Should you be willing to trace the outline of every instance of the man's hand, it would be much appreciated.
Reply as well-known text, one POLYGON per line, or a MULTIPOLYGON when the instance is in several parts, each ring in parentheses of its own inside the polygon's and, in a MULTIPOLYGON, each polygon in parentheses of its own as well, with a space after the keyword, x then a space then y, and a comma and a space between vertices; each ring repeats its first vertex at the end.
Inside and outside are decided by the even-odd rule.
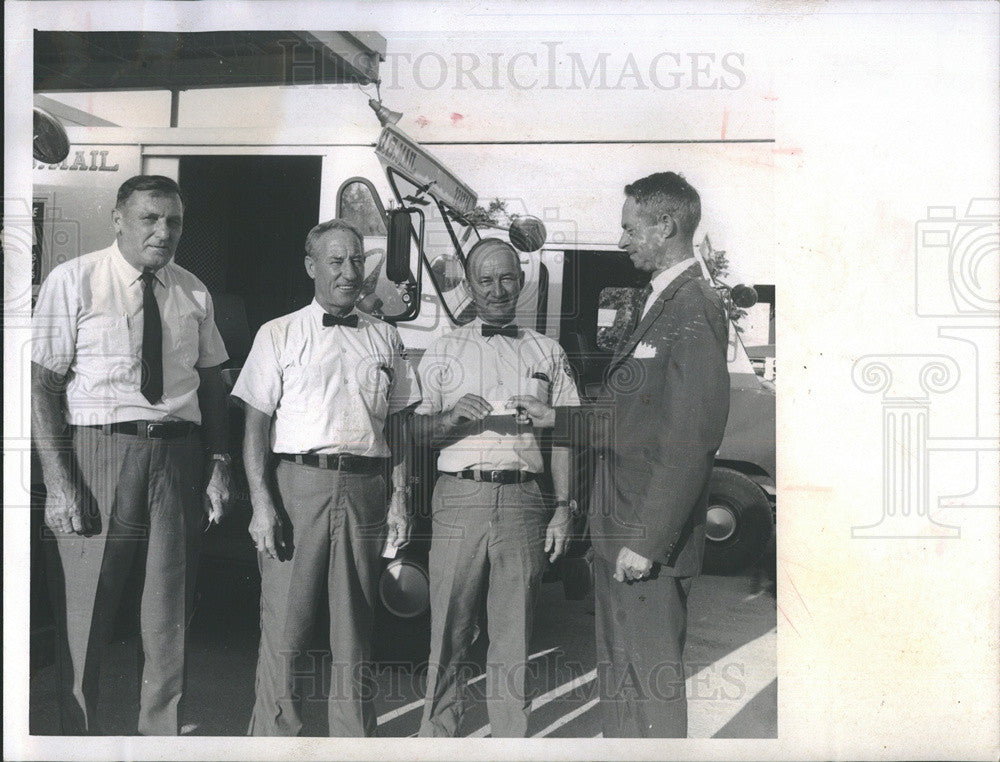
POLYGON ((487 417, 492 411, 492 407, 483 397, 471 393, 467 393, 453 406, 449 412, 449 416, 453 425, 467 421, 480 421, 487 417))
POLYGON ((82 502, 82 497, 78 489, 67 481, 67 483, 47 491, 45 507, 45 523, 54 532, 83 534, 85 530, 82 502))
POLYGON ((388 530, 387 543, 396 548, 401 548, 408 544, 409 540, 410 522, 406 509, 406 500, 405 493, 397 489, 390 500, 387 516, 387 524, 388 530))
POLYGON ((203 501, 209 524, 220 523, 230 502, 232 485, 232 478, 230 466, 222 461, 212 460, 210 466, 211 470, 205 490, 203 501))
POLYGON ((549 558, 550 563, 556 561, 564 552, 567 544, 571 519, 568 505, 558 505, 546 529, 544 552, 550 553, 549 558))
POLYGON ((258 551, 273 559, 278 559, 278 550, 285 547, 282 521, 272 500, 269 496, 254 496, 252 500, 253 512, 248 531, 258 551))
POLYGON ((504 406, 509 409, 522 409, 526 411, 533 426, 543 428, 552 428, 555 424, 555 408, 551 407, 532 395, 515 395, 504 406))
POLYGON ((628 580, 640 580, 648 576, 652 568, 652 561, 632 551, 624 546, 619 553, 616 563, 616 569, 614 575, 615 580, 621 582, 628 580))

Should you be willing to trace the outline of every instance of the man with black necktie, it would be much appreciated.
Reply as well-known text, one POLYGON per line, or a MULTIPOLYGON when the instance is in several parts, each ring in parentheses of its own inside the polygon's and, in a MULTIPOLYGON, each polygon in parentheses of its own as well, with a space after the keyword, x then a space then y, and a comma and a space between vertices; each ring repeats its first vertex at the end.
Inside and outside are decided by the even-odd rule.
POLYGON ((372 630, 382 549, 386 542, 401 548, 408 540, 407 416, 420 399, 420 389, 395 327, 355 309, 364 276, 363 236, 353 224, 332 219, 313 228, 305 239, 305 269, 314 282, 314 300, 306 307, 266 323, 260 329, 232 394, 245 402, 244 457, 253 512, 249 530, 257 548, 261 579, 261 636, 255 688, 257 692, 248 734, 266 736, 297 735, 303 727, 300 712, 303 691, 314 695, 323 676, 309 646, 319 606, 329 608, 329 659, 328 734, 336 737, 371 736, 376 728, 370 659, 372 630))
POLYGON ((184 678, 186 626, 191 614, 200 538, 206 511, 209 523, 220 520, 229 497, 230 478, 226 439, 226 393, 218 368, 228 357, 214 320, 212 298, 199 279, 172 261, 182 231, 183 205, 178 184, 163 176, 135 176, 121 185, 112 217, 117 241, 106 249, 75 258, 54 268, 40 289, 34 313, 32 355, 33 434, 46 486, 45 522, 56 538, 46 543, 57 620, 61 726, 64 734, 100 733, 98 687, 101 659, 126 581, 137 569, 142 586, 140 621, 143 651, 138 732, 147 735, 177 735, 184 678))
POLYGON ((420 736, 457 736, 464 710, 463 687, 470 667, 465 655, 475 639, 480 611, 485 602, 489 640, 486 670, 487 704, 492 737, 525 737, 530 703, 526 694, 526 665, 534 604, 547 556, 552 562, 564 552, 570 518, 569 489, 569 450, 556 446, 550 455, 555 509, 548 507, 538 483, 544 469, 541 450, 530 425, 517 421, 511 399, 526 394, 558 407, 580 404, 565 354, 556 341, 513 323, 524 277, 517 252, 503 240, 488 238, 477 242, 467 254, 466 285, 479 317, 435 341, 425 353, 418 368, 425 395, 416 415, 424 443, 441 447, 432 501, 432 540, 429 559, 431 606, 431 646, 427 693, 420 736))

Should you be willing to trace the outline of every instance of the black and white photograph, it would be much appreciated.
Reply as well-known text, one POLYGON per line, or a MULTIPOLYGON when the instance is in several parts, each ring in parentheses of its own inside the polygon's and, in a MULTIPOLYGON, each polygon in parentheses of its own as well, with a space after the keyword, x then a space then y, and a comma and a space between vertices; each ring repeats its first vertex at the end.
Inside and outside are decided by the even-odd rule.
POLYGON ((763 9, 735 3, 380 3, 146 2, 139 3, 7 2, 5 140, 5 758, 731 758, 994 758, 997 752, 998 330, 998 9, 989 3, 797 3, 763 9), (906 110, 920 90, 935 94, 915 125, 906 110), (879 32, 890 28, 906 38, 894 48, 879 32))

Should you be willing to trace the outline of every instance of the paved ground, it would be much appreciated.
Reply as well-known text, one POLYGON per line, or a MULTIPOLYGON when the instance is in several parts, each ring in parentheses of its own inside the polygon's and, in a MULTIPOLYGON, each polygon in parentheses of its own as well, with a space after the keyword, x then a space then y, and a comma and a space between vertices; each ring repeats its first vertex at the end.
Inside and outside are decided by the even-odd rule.
MULTIPOLYGON (((751 576, 716 577, 704 576, 696 580, 691 594, 687 652, 690 736, 695 737, 775 738, 777 734, 775 598, 751 576)), ((194 735, 243 735, 251 708, 258 633, 256 589, 251 571, 240 574, 206 573, 191 635, 191 661, 186 718, 194 735)), ((534 699, 529 734, 553 737, 594 737, 600 729, 594 689, 593 600, 567 601, 558 582, 543 586, 536 617, 529 682, 534 699)), ((426 657, 426 631, 411 622, 404 627, 385 620, 378 626, 378 693, 376 698, 380 736, 410 736, 418 730, 424 673, 417 665, 426 657)), ((110 734, 130 734, 136 728, 138 691, 135 679, 137 638, 125 627, 111 645, 102 677, 102 699, 106 706, 105 729, 110 734)), ((32 734, 49 734, 57 731, 54 701, 55 669, 41 648, 32 674, 30 714, 32 734)), ((480 677, 470 684, 471 701, 463 723, 463 735, 482 736, 490 732, 482 694, 485 681, 480 677)), ((304 735, 325 735, 325 700, 306 701, 304 735)), ((485 650, 482 637, 474 653, 482 662, 485 650)))

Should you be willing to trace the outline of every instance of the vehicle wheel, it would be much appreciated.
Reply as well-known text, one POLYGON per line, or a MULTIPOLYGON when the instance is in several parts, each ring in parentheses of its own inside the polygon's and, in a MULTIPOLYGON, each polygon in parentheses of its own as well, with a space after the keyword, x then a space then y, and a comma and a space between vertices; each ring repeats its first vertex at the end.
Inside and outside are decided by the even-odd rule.
POLYGON ((727 468, 715 468, 712 473, 706 525, 706 537, 703 569, 706 573, 725 574, 740 571, 759 558, 773 535, 773 522, 771 510, 767 497, 761 488, 745 475, 727 468))

